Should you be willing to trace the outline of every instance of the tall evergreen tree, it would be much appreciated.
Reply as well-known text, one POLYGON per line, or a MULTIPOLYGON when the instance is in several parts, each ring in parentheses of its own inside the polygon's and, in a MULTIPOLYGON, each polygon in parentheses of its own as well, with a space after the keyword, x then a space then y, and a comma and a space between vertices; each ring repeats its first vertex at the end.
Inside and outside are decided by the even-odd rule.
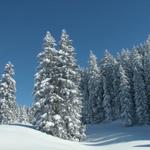
POLYGON ((106 77, 104 75, 103 78, 103 87, 104 93, 103 98, 104 96, 103 101, 104 115, 105 122, 106 121, 112 121, 112 117, 113 119, 112 114, 112 108, 111 101, 111 97, 108 86, 106 77))
POLYGON ((136 48, 134 48, 133 54, 132 58, 133 56, 132 62, 133 60, 132 64, 133 70, 133 77, 134 91, 134 95, 135 93, 134 97, 136 108, 136 115, 137 123, 139 124, 143 124, 148 123, 149 118, 147 117, 149 116, 148 113, 148 103, 146 93, 145 85, 143 75, 143 65, 142 61, 141 56, 138 52, 136 48))
POLYGON ((88 81, 88 73, 87 69, 83 69, 82 71, 81 69, 81 79, 80 88, 83 96, 83 100, 82 105, 83 105, 82 110, 82 121, 84 124, 88 124, 90 123, 90 119, 88 118, 90 118, 89 113, 90 107, 91 109, 89 101, 89 96, 88 81))
POLYGON ((85 136, 84 133, 84 129, 81 121, 82 103, 82 99, 81 92, 79 87, 80 85, 81 77, 80 73, 79 68, 76 63, 74 48, 72 45, 72 41, 69 39, 69 35, 67 34, 65 30, 63 30, 62 33, 60 43, 60 47, 59 52, 61 60, 62 60, 60 66, 61 66, 60 71, 59 69, 61 75, 59 78, 59 96, 64 100, 61 113, 63 118, 65 122, 65 128, 67 131, 67 136, 69 139, 76 140, 80 140, 85 136))
POLYGON ((88 111, 89 115, 90 123, 97 123, 102 121, 103 120, 103 116, 102 101, 103 100, 102 93, 102 87, 101 85, 102 81, 101 83, 100 69, 98 67, 97 63, 97 59, 95 55, 94 55, 92 51, 90 51, 89 63, 88 72, 89 77, 88 80, 88 85, 89 97, 89 101, 90 109, 88 111))
POLYGON ((143 49, 144 57, 143 55, 144 59, 143 63, 144 67, 144 77, 146 90, 146 94, 148 102, 148 106, 149 120, 150 122, 150 35, 147 40, 144 44, 143 49))
POLYGON ((113 82, 112 80, 113 87, 112 87, 114 92, 113 93, 113 100, 112 104, 113 114, 113 119, 115 120, 120 118, 121 105, 119 95, 118 97, 119 89, 119 75, 120 77, 119 72, 119 63, 115 58, 113 61, 113 74, 112 72, 113 78, 113 82))
POLYGON ((114 93, 113 84, 114 78, 113 74, 114 64, 114 59, 110 53, 106 50, 105 53, 105 55, 103 59, 102 65, 103 85, 103 89, 104 91, 103 100, 104 116, 106 121, 112 121, 114 116, 113 105, 114 107, 114 93))
POLYGON ((16 119, 16 95, 15 97, 16 91, 16 83, 13 77, 15 73, 14 74, 14 69, 13 65, 9 62, 10 63, 6 64, 4 74, 3 73, 2 78, 0 84, 0 123, 3 124, 8 124, 13 123, 16 119))
POLYGON ((49 134, 63 138, 67 138, 66 132, 63 126, 64 126, 65 123, 63 119, 60 114, 60 106, 63 100, 57 93, 58 91, 58 76, 59 78, 58 72, 59 74, 58 67, 59 57, 58 52, 55 47, 56 45, 55 40, 50 33, 48 31, 44 39, 43 50, 38 56, 39 60, 39 63, 38 70, 35 76, 34 97, 34 103, 32 108, 33 120, 34 127, 40 130, 49 134))
POLYGON ((119 71, 120 76, 119 79, 120 80, 119 84, 120 82, 119 87, 119 96, 121 104, 121 119, 123 120, 123 124, 126 126, 130 126, 133 125, 134 121, 134 106, 130 91, 130 85, 128 80, 129 80, 122 66, 120 64, 119 71))

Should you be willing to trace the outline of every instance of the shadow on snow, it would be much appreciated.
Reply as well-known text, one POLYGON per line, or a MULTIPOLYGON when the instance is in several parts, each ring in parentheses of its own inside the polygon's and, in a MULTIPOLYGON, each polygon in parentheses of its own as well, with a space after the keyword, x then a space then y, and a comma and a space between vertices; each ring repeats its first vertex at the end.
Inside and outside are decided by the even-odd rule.
POLYGON ((33 129, 36 129, 32 126, 34 125, 25 124, 15 123, 11 124, 8 124, 14 126, 25 127, 33 129))
POLYGON ((133 147, 150 147, 150 144, 145 144, 147 145, 139 145, 133 147))
MULTIPOLYGON (((97 125, 92 125, 87 127, 87 138, 84 144, 90 146, 101 146, 114 144, 121 143, 136 141, 143 140, 150 140, 150 133, 149 135, 150 126, 141 126, 127 127, 123 127, 120 122, 116 121, 112 123, 104 123, 97 125)), ((146 144, 148 145, 138 145, 134 147, 150 147, 150 144, 146 144)))

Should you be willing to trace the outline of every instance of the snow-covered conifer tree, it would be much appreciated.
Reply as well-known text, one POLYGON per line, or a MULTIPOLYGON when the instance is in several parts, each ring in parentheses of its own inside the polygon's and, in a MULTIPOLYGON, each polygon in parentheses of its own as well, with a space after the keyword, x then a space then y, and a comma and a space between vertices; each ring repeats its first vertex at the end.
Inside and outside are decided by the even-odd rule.
POLYGON ((107 81, 106 77, 104 75, 103 78, 103 88, 104 92, 103 97, 104 97, 103 102, 104 113, 104 117, 105 121, 112 121, 112 109, 111 100, 111 96, 109 92, 107 81))
POLYGON ((141 56, 136 49, 137 48, 134 48, 133 53, 132 59, 133 75, 134 92, 134 97, 136 109, 136 115, 137 123, 139 124, 143 124, 148 123, 149 118, 148 111, 148 101, 147 99, 145 85, 143 75, 143 65, 142 61, 141 56))
POLYGON ((89 117, 90 119, 89 112, 89 111, 91 107, 90 108, 89 97, 88 82, 88 73, 87 69, 84 69, 80 71, 81 73, 81 78, 80 89, 82 93, 83 97, 82 106, 83 104, 82 113, 82 122, 85 124, 89 124, 90 122, 89 117))
POLYGON ((88 111, 90 119, 90 123, 97 123, 102 121, 103 120, 103 116, 102 101, 103 100, 102 93, 102 88, 103 90, 101 80, 102 76, 100 76, 100 69, 98 67, 97 63, 97 59, 95 55, 94 55, 92 51, 90 51, 89 63, 88 70, 88 88, 89 94, 89 98, 88 102, 89 100, 90 109, 88 111))
POLYGON ((115 120, 120 118, 120 109, 121 111, 120 107, 121 109, 120 99, 118 95, 119 91, 119 72, 118 74, 119 70, 119 64, 117 60, 115 58, 112 62, 113 68, 113 72, 112 74, 113 78, 113 82, 112 80, 113 84, 113 88, 112 86, 114 92, 113 93, 112 109, 113 113, 113 119, 115 120))
POLYGON ((15 97, 16 91, 16 83, 13 77, 14 75, 14 69, 13 65, 9 62, 10 63, 6 64, 4 74, 3 73, 2 78, 0 84, 0 123, 3 124, 9 124, 15 122, 16 118, 16 95, 15 97))
POLYGON ((114 59, 112 55, 106 50, 105 53, 105 55, 102 62, 102 67, 103 83, 103 91, 104 89, 103 100, 104 116, 104 117, 106 121, 110 121, 113 120, 114 114, 113 110, 115 109, 113 109, 114 103, 114 91, 113 86, 114 76, 113 71, 114 73, 114 59))
POLYGON ((149 120, 150 122, 150 35, 147 40, 144 44, 143 49, 144 57, 143 55, 144 59, 144 76, 146 89, 146 93, 148 102, 149 120))
POLYGON ((121 104, 121 118, 123 122, 123 123, 125 126, 129 126, 133 125, 134 121, 134 106, 130 91, 130 85, 128 80, 129 80, 122 66, 120 65, 119 69, 119 73, 120 77, 119 76, 120 81, 119 90, 119 96, 121 104))
POLYGON ((38 56, 39 60, 39 63, 38 70, 35 76, 34 97, 34 103, 32 108, 33 120, 34 127, 40 130, 49 134, 63 138, 67 138, 67 134, 65 129, 64 128, 64 124, 65 124, 64 120, 61 116, 60 112, 63 99, 57 94, 59 90, 58 83, 58 77, 60 76, 58 66, 59 59, 58 52, 55 47, 56 45, 55 40, 50 33, 48 31, 44 39, 43 50, 38 56))
POLYGON ((69 38, 69 36, 64 29, 62 32, 60 43, 60 47, 59 52, 61 60, 62 60, 60 66, 60 75, 61 75, 58 80, 59 80, 58 85, 59 83, 59 96, 63 99, 61 111, 61 116, 65 122, 65 124, 64 128, 66 129, 67 133, 67 138, 73 140, 81 140, 84 136, 84 129, 81 121, 82 105, 82 99, 81 92, 79 87, 80 85, 81 77, 80 73, 79 68, 76 63, 74 48, 72 45, 72 41, 69 38))

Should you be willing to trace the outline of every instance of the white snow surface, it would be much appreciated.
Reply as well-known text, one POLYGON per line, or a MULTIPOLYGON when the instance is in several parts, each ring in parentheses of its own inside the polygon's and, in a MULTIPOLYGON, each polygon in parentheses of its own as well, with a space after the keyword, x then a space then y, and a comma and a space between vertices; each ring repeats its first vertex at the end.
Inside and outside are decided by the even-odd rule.
POLYGON ((123 127, 120 121, 116 121, 112 123, 105 123, 98 125, 93 125, 88 127, 87 132, 87 139, 85 143, 88 146, 90 146, 90 150, 146 150, 150 149, 150 133, 149 135, 150 130, 150 126, 141 126, 127 127, 123 127))
POLYGON ((75 142, 71 141, 63 140, 59 138, 51 136, 36 130, 29 126, 17 125, 1 125, 0 128, 0 150, 121 150, 145 150, 150 149, 150 126, 145 126, 127 127, 123 127, 120 122, 116 121, 118 122, 109 123, 105 123, 98 125, 91 125, 87 127, 87 137, 86 141, 82 142, 75 142))
POLYGON ((86 146, 78 142, 74 142, 60 139, 61 138, 54 137, 41 132, 36 130, 29 127, 22 126, 18 125, 1 125, 0 128, 0 150, 86 150, 86 146))

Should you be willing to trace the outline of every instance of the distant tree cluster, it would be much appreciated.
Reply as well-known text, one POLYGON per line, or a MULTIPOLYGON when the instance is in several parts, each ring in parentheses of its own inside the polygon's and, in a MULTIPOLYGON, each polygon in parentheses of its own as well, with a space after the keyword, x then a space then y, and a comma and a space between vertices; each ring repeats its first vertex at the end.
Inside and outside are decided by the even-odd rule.
POLYGON ((24 105, 20 105, 18 106, 17 107, 17 117, 16 122, 18 123, 25 124, 29 123, 27 124, 31 123, 31 117, 30 112, 30 108, 24 105))
POLYGON ((141 125, 142 124, 150 124, 150 38, 143 44, 139 46, 135 47, 130 51, 127 49, 123 49, 121 53, 120 52, 115 59, 106 49, 105 53, 104 58, 99 61, 98 62, 96 56, 92 52, 90 53, 89 64, 87 68, 81 71, 82 77, 81 83, 81 87, 83 94, 83 105, 84 103, 83 112, 83 122, 87 124, 94 123, 99 123, 105 121, 109 122, 120 118, 125 126, 131 126, 137 124, 141 125))

